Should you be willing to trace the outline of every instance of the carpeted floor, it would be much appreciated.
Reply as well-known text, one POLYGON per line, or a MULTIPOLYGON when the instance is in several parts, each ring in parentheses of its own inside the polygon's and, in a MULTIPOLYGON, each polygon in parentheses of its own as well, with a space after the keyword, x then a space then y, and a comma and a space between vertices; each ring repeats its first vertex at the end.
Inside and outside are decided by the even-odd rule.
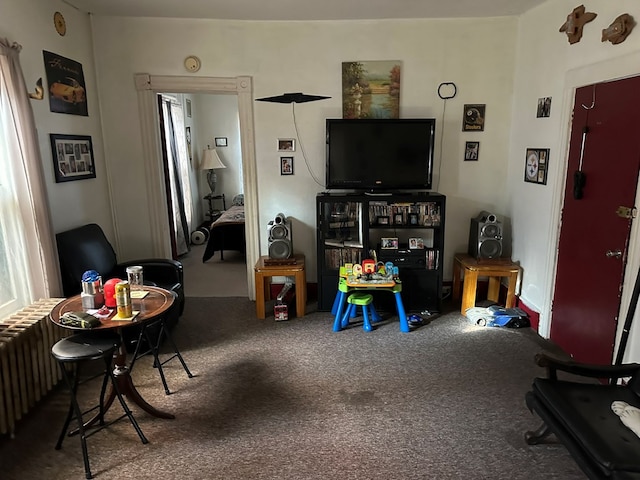
MULTIPOLYGON (((189 379, 176 360, 165 365, 172 394, 166 397, 158 375, 147 357, 137 363, 133 375, 140 392, 153 406, 176 414, 175 420, 156 419, 134 408, 134 413, 150 443, 142 445, 130 424, 122 421, 88 439, 93 474, 100 479, 385 479, 527 479, 579 480, 585 478, 564 448, 552 436, 549 443, 533 447, 524 444, 523 433, 541 424, 524 406, 524 396, 534 376, 544 373, 532 363, 533 354, 545 349, 545 343, 529 330, 474 327, 456 312, 444 315, 408 334, 399 333, 397 319, 384 320, 373 332, 365 333, 359 325, 338 333, 331 332, 332 319, 329 313, 313 313, 291 321, 255 320, 255 304, 243 298, 189 298, 183 317, 173 333, 195 378, 189 379)), ((85 478, 78 438, 68 438, 59 452, 53 449, 67 406, 67 396, 62 389, 49 396, 18 427, 16 439, 0 439, 0 477, 4 480, 85 478)))

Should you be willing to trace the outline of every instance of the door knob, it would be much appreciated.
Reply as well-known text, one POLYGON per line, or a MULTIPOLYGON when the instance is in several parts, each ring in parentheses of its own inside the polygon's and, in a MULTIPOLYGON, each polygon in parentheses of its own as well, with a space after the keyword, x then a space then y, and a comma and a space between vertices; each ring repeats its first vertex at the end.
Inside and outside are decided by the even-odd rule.
POLYGON ((622 254, 622 251, 618 249, 619 250, 608 250, 606 253, 606 257, 609 258, 621 258, 622 254))

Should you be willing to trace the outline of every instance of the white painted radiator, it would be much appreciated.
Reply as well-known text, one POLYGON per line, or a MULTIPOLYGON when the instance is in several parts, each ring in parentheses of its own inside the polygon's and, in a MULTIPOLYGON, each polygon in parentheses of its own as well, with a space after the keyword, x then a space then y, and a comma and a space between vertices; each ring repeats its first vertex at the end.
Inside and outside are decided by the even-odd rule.
POLYGON ((14 434, 16 423, 46 394, 61 380, 61 374, 51 354, 51 346, 69 333, 54 324, 49 320, 49 312, 63 299, 59 298, 41 299, 41 300, 0 321, 0 434, 14 434))

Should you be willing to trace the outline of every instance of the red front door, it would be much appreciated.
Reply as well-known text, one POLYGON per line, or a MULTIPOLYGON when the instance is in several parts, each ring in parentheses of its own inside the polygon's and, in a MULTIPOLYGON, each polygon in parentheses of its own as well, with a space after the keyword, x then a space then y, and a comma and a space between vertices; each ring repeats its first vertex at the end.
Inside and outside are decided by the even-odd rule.
POLYGON ((578 361, 602 364, 612 364, 615 338, 631 220, 617 213, 619 207, 634 207, 640 159, 640 77, 581 87, 576 92, 571 133, 568 168, 559 244, 557 272, 552 311, 550 338, 578 361), (574 197, 574 173, 579 170, 581 156, 585 182, 582 199, 574 197))

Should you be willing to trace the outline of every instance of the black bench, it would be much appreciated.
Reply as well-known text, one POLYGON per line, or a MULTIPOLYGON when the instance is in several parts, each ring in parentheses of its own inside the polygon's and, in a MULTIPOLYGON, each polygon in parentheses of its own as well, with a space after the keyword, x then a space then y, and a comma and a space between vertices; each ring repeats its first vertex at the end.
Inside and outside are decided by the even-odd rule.
POLYGON ((545 422, 538 430, 525 432, 525 440, 530 445, 535 445, 552 433, 563 443, 582 470, 592 479, 640 480, 640 438, 622 423, 620 419, 611 409, 611 404, 618 400, 640 408, 640 364, 629 364, 614 366, 581 364, 576 362, 557 359, 545 354, 537 354, 535 360, 538 365, 547 368, 548 378, 536 378, 530 391, 525 395, 526 405, 545 422), (557 371, 588 378, 558 379, 557 371), (617 379, 627 379, 623 384, 618 384, 617 379))

